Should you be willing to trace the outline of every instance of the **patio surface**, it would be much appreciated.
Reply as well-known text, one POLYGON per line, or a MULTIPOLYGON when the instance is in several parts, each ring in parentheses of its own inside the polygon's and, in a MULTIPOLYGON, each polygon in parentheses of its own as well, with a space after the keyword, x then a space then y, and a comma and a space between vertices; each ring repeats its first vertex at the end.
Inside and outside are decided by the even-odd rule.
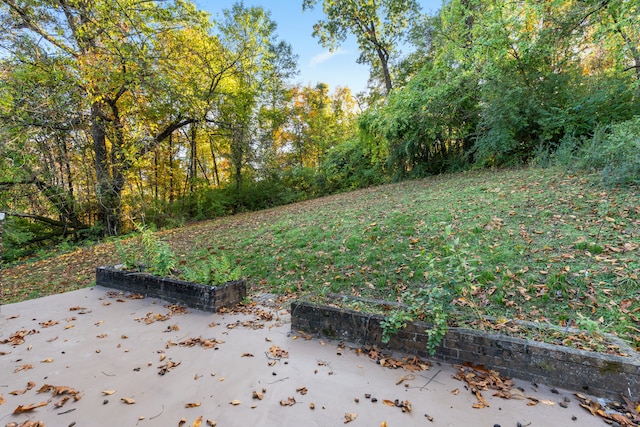
MULTIPOLYGON (((434 362, 429 370, 413 371, 386 368, 349 345, 304 336, 291 330, 287 311, 270 300, 239 313, 214 314, 191 310, 170 309, 165 302, 149 298, 133 299, 100 286, 0 307, 0 425, 36 420, 47 426, 206 426, 215 423, 219 426, 339 426, 351 416, 350 426, 519 426, 602 426, 606 424, 579 406, 572 392, 514 380, 525 396, 533 396, 539 402, 531 407, 532 400, 504 399, 492 396, 492 390, 481 392, 489 405, 481 409, 472 408, 479 400, 461 381, 453 378, 457 371, 453 366, 434 362), (391 404, 396 401, 410 404, 411 412, 391 404), (30 410, 28 405, 40 406, 30 410)), ((393 355, 399 361, 405 356, 393 355)))

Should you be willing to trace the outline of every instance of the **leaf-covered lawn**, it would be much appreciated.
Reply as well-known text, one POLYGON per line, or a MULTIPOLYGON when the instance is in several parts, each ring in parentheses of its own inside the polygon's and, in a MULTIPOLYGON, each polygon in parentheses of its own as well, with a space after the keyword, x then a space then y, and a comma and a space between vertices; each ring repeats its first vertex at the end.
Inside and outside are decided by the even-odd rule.
MULTIPOLYGON (((640 197, 638 189, 605 189, 596 175, 573 175, 557 169, 528 169, 472 172, 388 185, 309 201, 269 210, 198 223, 161 233, 181 258, 198 257, 202 250, 227 256, 241 267, 254 290, 296 294, 341 292, 375 299, 398 299, 404 290, 422 286, 433 272, 427 269, 427 257, 434 259, 436 266, 446 267, 445 259, 454 250, 472 266, 467 281, 472 285, 459 290, 452 302, 466 320, 483 315, 493 315, 499 323, 512 318, 579 327, 595 333, 614 332, 640 349, 640 197)), ((2 272, 2 303, 7 303, 91 285, 96 266, 120 262, 112 242, 43 260, 6 268, 2 272)))

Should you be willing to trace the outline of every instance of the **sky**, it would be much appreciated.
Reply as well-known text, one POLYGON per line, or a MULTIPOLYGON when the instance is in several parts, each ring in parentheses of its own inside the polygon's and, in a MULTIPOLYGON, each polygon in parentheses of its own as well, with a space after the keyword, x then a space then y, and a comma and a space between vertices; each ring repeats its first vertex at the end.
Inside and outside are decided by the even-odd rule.
MULTIPOLYGON (((277 33, 280 39, 289 43, 298 58, 299 75, 295 79, 296 83, 315 86, 319 82, 327 83, 331 92, 338 86, 348 86, 354 94, 366 89, 369 73, 369 66, 356 63, 359 54, 355 40, 352 36, 336 51, 330 52, 319 44, 318 40, 312 37, 313 26, 318 20, 323 19, 321 0, 312 11, 302 12, 302 0, 271 0, 267 1, 249 0, 244 0, 244 6, 261 6, 271 12, 271 18, 278 24, 277 33)), ((238 0, 194 0, 199 8, 205 10, 215 17, 221 15, 222 10, 231 8, 238 0)), ((442 0, 418 0, 424 13, 435 14, 442 4, 442 0)))

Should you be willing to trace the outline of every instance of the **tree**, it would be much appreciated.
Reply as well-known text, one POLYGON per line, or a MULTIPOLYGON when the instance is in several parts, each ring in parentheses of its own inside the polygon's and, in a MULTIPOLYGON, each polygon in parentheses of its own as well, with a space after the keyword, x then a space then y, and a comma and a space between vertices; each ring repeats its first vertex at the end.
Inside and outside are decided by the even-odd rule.
MULTIPOLYGON (((381 73, 386 95, 393 89, 393 80, 390 68, 394 59, 398 59, 400 51, 399 46, 403 41, 407 29, 418 15, 420 5, 414 0, 369 0, 365 1, 349 0, 322 0, 323 10, 326 15, 326 20, 322 20, 315 24, 313 35, 318 38, 323 46, 331 49, 335 49, 346 40, 348 34, 353 34, 356 38, 361 53, 357 63, 368 64, 372 67, 372 74, 381 73)), ((303 10, 311 10, 316 6, 319 0, 303 0, 303 10)))
POLYGON ((276 40, 276 23, 270 19, 270 14, 261 7, 245 7, 240 2, 224 12, 224 19, 218 26, 221 41, 234 57, 230 78, 233 82, 233 88, 227 92, 210 120, 228 133, 231 165, 236 191, 241 189, 243 178, 243 169, 251 159, 256 137, 253 133, 260 106, 270 102, 282 89, 284 82, 297 72, 295 58, 288 43, 276 40))
MULTIPOLYGON (((195 121, 176 84, 166 85, 167 79, 177 67, 186 66, 179 60, 187 53, 187 44, 173 44, 169 50, 161 42, 167 35, 198 29, 195 33, 205 35, 208 27, 207 16, 199 12, 188 1, 150 2, 144 0, 98 1, 42 0, 29 1, 13 0, 0 0, 0 19, 5 30, 1 38, 2 45, 16 61, 34 64, 29 73, 15 76, 28 82, 35 72, 57 76, 63 74, 64 82, 57 96, 66 97, 72 101, 59 104, 53 115, 36 108, 30 117, 19 124, 43 138, 48 138, 47 131, 51 126, 89 135, 95 175, 95 199, 98 222, 103 226, 105 235, 113 235, 119 232, 122 216, 122 191, 135 159, 144 156, 176 130, 195 121)), ((36 102, 30 93, 19 91, 12 101, 11 114, 20 112, 24 103, 36 102)))

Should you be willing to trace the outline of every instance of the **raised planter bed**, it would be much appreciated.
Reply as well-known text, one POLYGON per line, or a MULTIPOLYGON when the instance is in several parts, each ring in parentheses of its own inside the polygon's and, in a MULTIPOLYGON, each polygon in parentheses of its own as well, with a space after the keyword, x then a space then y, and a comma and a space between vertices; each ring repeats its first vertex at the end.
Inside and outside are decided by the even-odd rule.
POLYGON ((212 286, 189 282, 171 278, 154 276, 146 273, 138 272, 132 272, 111 267, 97 267, 96 272, 96 281, 97 285, 143 295, 164 300, 169 302, 181 304, 194 309, 212 312, 216 312, 222 308, 235 306, 246 297, 246 281, 242 279, 217 286, 212 286))
POLYGON ((376 345, 383 349, 393 350, 458 364, 469 363, 495 370, 506 376, 571 390, 584 392, 595 396, 618 400, 624 395, 636 400, 640 394, 640 356, 633 349, 625 348, 628 357, 616 355, 604 354, 491 333, 462 328, 450 328, 434 356, 430 356, 426 349, 427 336, 424 331, 431 326, 420 321, 410 324, 391 339, 387 345, 382 343, 382 328, 379 323, 385 318, 381 315, 364 313, 336 307, 305 302, 295 301, 291 305, 292 330, 322 335, 328 338, 343 340, 364 345, 376 345))

